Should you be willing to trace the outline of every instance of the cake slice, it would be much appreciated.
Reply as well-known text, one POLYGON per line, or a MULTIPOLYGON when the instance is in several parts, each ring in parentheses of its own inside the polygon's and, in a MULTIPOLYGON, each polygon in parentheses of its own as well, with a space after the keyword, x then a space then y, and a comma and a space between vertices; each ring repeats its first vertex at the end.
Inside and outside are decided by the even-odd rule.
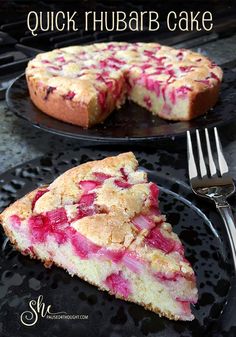
POLYGON ((145 172, 137 170, 138 164, 133 153, 129 152, 97 161, 89 162, 73 168, 61 175, 51 185, 41 187, 28 194, 10 206, 1 214, 0 219, 5 232, 17 249, 25 255, 42 260, 47 267, 55 264, 63 268, 72 275, 76 275, 101 289, 105 290, 119 298, 139 304, 150 310, 174 320, 191 320, 195 317, 191 313, 190 304, 197 302, 197 292, 194 272, 189 263, 184 256, 184 249, 178 237, 172 230, 171 225, 166 222, 164 216, 160 214, 158 203, 158 188, 156 184, 147 181, 147 176, 145 172))

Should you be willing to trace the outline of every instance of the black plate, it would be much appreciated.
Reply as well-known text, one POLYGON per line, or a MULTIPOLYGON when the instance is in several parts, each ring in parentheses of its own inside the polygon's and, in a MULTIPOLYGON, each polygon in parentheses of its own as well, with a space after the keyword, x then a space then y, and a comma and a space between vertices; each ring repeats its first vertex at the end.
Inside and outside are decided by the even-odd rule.
MULTIPOLYGON (((230 282, 229 266, 226 262, 226 258, 229 253, 228 247, 220 219, 214 208, 195 198, 186 184, 171 177, 164 166, 160 167, 155 161, 149 162, 143 158, 138 158, 144 169, 155 169, 149 172, 149 177, 161 187, 160 201, 162 211, 168 215, 167 219, 174 225, 174 229, 179 235, 186 249, 186 256, 191 262, 196 273, 199 292, 199 300, 193 309, 196 319, 191 322, 174 322, 148 311, 137 305, 119 300, 99 290, 76 277, 72 278, 64 271, 56 267, 45 269, 41 263, 23 256, 12 248, 10 244, 6 243, 5 236, 1 234, 2 250, 0 258, 1 272, 0 295, 0 335, 6 337, 14 337, 45 336, 56 337, 65 336, 65 331, 69 337, 116 337, 123 336, 127 337, 136 336, 175 337, 179 336, 186 337, 212 336, 213 327, 221 315, 221 310, 227 301, 227 294, 230 282), (31 327, 24 326, 20 321, 20 314, 28 309, 29 301, 37 299, 39 295, 43 295, 44 303, 52 306, 51 311, 64 311, 71 315, 81 314, 88 315, 88 320, 51 320, 40 317, 37 323, 31 327)), ((82 162, 95 159, 100 159, 104 156, 111 155, 110 152, 97 153, 90 150, 77 149, 72 152, 38 159, 12 169, 1 176, 0 201, 1 208, 5 207, 11 202, 38 186, 49 182, 65 170, 82 162)), ((220 329, 216 335, 220 337, 220 329)))
POLYGON ((130 142, 139 142, 154 141, 163 138, 167 138, 184 135, 187 130, 194 130, 197 128, 211 127, 228 122, 236 117, 236 92, 235 87, 236 73, 229 70, 225 70, 220 99, 218 103, 207 115, 199 117, 189 122, 169 122, 157 117, 154 118, 147 110, 131 102, 127 102, 121 109, 111 114, 104 123, 87 130, 80 127, 61 122, 48 116, 35 107, 29 97, 26 81, 24 75, 16 79, 14 83, 8 89, 6 98, 9 108, 18 116, 26 120, 35 126, 44 130, 60 135, 94 142, 113 143, 118 144, 130 142))

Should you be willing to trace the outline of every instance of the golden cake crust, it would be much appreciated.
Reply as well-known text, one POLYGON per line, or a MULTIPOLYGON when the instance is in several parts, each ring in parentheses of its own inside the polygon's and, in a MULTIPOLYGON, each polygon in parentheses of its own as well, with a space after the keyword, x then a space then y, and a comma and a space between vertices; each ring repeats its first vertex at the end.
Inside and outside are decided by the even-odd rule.
MULTIPOLYGON (((100 173, 104 173, 117 176, 121 175, 120 168, 125 166, 127 171, 132 171, 136 168, 138 164, 132 152, 128 152, 114 157, 109 157, 99 161, 89 162, 73 168, 67 171, 56 179, 53 183, 48 186, 43 186, 29 193, 22 198, 18 200, 3 211, 0 216, 0 220, 2 224, 6 223, 11 215, 19 215, 22 219, 27 218, 34 214, 37 214, 59 208, 69 201, 71 203, 79 199, 82 194, 82 190, 79 186, 78 182, 82 180, 88 180, 93 178, 93 172, 100 173), (35 203, 34 210, 32 210, 32 202, 37 192, 48 187, 48 191, 35 203), (67 199, 65 202, 65 195, 67 199)), ((104 246, 109 246, 114 249, 128 246, 135 236, 133 234, 134 230, 129 220, 131 214, 126 212, 123 209, 124 204, 132 202, 134 211, 136 207, 136 194, 139 193, 139 185, 135 186, 128 190, 120 191, 120 194, 114 196, 114 205, 110 207, 109 214, 98 214, 81 219, 73 223, 73 227, 96 244, 104 246), (101 225, 103 229, 101 232, 101 225)), ((99 194, 103 200, 100 205, 105 207, 109 200, 106 200, 106 193, 108 193, 108 198, 111 198, 115 187, 111 182, 107 187, 103 187, 97 190, 99 205, 99 194)), ((141 194, 145 188, 148 194, 149 188, 149 184, 140 184, 141 194)), ((137 213, 141 211, 143 204, 139 204, 139 208, 137 209, 137 213)), ((144 173, 142 175, 146 180, 146 174, 144 173)))

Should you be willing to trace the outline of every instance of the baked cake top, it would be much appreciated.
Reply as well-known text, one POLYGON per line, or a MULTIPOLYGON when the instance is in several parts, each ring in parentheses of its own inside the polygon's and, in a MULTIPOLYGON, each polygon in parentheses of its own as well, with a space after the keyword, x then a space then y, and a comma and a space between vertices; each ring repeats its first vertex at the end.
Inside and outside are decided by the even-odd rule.
POLYGON ((29 63, 26 72, 27 76, 35 78, 42 86, 47 85, 52 92, 56 87, 56 90, 67 99, 80 100, 83 93, 86 92, 86 99, 90 99, 95 94, 112 86, 111 82, 116 80, 125 74, 129 74, 130 79, 132 76, 132 81, 145 81, 147 87, 154 87, 156 81, 177 89, 179 95, 185 95, 192 91, 200 91, 215 85, 222 80, 222 70, 213 62, 206 57, 198 53, 183 49, 176 49, 155 43, 141 43, 111 42, 109 43, 102 43, 83 46, 74 46, 39 54, 29 63))
POLYGON ((16 226, 22 231, 29 225, 33 242, 42 243, 50 236, 54 237, 58 244, 65 243, 69 236, 79 241, 78 254, 83 258, 95 254, 105 254, 115 261, 125 256, 129 264, 131 258, 135 268, 139 267, 139 261, 146 261, 153 272, 171 279, 179 275, 194 280, 194 273, 189 263, 184 256, 184 249, 178 237, 172 230, 171 225, 165 222, 165 217, 160 214, 158 203, 158 188, 156 184, 147 182, 146 172, 137 170, 138 164, 133 153, 129 152, 121 155, 83 164, 69 170, 57 178, 51 185, 39 188, 24 197, 5 210, 1 215, 1 222, 16 226), (166 266, 170 274, 166 275, 166 266))

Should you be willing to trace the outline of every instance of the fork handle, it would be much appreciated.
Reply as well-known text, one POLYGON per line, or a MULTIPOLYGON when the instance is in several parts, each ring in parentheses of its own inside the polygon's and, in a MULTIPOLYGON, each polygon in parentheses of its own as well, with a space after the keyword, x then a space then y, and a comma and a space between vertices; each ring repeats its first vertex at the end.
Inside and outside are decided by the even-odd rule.
POLYGON ((219 198, 215 198, 217 199, 214 199, 217 208, 224 222, 230 244, 233 259, 234 267, 234 272, 236 276, 236 226, 234 217, 232 211, 231 207, 227 201, 226 199, 219 198))

